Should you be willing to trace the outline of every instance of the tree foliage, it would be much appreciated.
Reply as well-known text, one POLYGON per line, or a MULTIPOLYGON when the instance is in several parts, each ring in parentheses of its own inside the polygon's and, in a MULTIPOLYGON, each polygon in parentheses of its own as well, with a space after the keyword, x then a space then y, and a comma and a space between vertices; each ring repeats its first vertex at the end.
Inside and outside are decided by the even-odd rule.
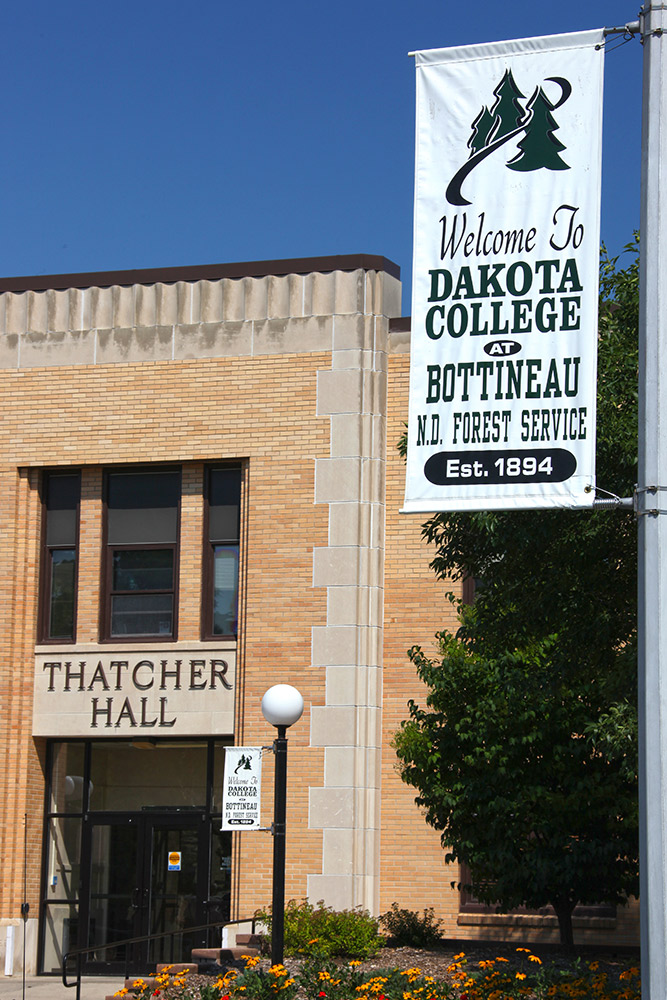
MULTIPOLYGON (((438 655, 432 658, 417 646, 409 654, 428 690, 425 708, 411 701, 409 717, 394 738, 403 780, 415 787, 428 822, 441 832, 448 859, 468 864, 476 897, 504 908, 553 906, 558 916, 563 944, 572 945, 572 910, 577 903, 621 903, 637 891, 636 608, 636 527, 632 511, 622 510, 539 511, 438 514, 423 526, 424 538, 437 547, 432 567, 441 578, 473 577, 478 583, 473 606, 460 605, 458 634, 440 633, 438 655)), ((637 444, 637 347, 638 273, 636 253, 628 267, 602 253, 599 335, 597 481, 602 490, 617 496, 631 496, 636 480, 637 444)))

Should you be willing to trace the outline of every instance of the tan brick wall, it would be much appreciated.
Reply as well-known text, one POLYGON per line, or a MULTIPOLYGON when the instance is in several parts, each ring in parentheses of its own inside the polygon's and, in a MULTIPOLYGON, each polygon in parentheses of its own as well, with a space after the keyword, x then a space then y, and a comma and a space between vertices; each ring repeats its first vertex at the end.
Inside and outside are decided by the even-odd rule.
MULTIPOLYGON (((23 815, 29 813, 29 898, 32 913, 38 908, 43 802, 42 764, 30 734, 41 512, 37 468, 63 466, 83 469, 82 483, 77 641, 97 641, 102 531, 102 465, 161 461, 185 463, 181 521, 179 640, 200 640, 203 460, 246 459, 248 468, 244 606, 247 625, 240 652, 241 700, 237 741, 268 744, 275 734, 260 715, 261 696, 270 684, 286 680, 300 687, 310 704, 322 703, 324 682, 310 670, 311 629, 324 618, 327 594, 312 588, 312 548, 327 543, 327 510, 313 503, 315 458, 329 455, 329 419, 316 417, 316 371, 331 364, 330 354, 262 358, 4 371, 0 380, 0 401, 5 417, 5 465, 0 480, 1 492, 3 622, 0 672, 4 723, 0 759, 6 795, 2 816, 1 917, 16 917, 23 859, 23 815), (16 466, 36 466, 29 474, 17 475, 16 466)), ((305 874, 321 868, 321 831, 308 831, 308 785, 322 783, 323 750, 308 748, 309 722, 306 716, 290 735, 289 895, 305 895, 305 874)), ((239 906, 243 912, 270 901, 271 837, 259 832, 247 846, 248 861, 241 866, 239 906)), ((266 758, 266 803, 270 802, 272 758, 266 758)))
POLYGON ((454 625, 453 609, 446 597, 448 586, 437 579, 428 566, 433 554, 421 538, 421 529, 425 516, 400 514, 405 489, 405 465, 396 448, 407 418, 409 359, 408 353, 396 353, 390 359, 387 482, 384 660, 381 879, 381 911, 386 912, 393 902, 412 910, 434 907, 437 917, 444 921, 443 932, 448 936, 456 936, 456 921, 458 914, 458 894, 450 889, 450 882, 458 880, 458 865, 446 866, 438 832, 428 827, 414 802, 415 791, 402 782, 396 768, 396 756, 391 747, 392 735, 408 715, 407 703, 411 697, 418 701, 424 692, 406 652, 414 644, 428 650, 435 650, 435 632, 454 625))

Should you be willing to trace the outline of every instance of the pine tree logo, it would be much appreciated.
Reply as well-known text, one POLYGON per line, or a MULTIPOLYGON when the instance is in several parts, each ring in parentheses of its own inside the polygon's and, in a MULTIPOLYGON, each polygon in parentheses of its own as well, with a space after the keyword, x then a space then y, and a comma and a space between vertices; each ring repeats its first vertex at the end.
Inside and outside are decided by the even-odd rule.
POLYGON ((571 168, 559 154, 567 148, 554 134, 559 128, 553 112, 565 103, 572 91, 571 83, 562 77, 551 77, 546 79, 556 84, 561 90, 560 98, 553 104, 541 86, 537 86, 528 102, 516 84, 512 72, 508 68, 493 92, 495 100, 490 108, 483 106, 471 125, 471 134, 467 144, 470 151, 469 159, 457 172, 448 184, 445 197, 450 204, 459 206, 471 204, 462 194, 463 182, 478 163, 511 139, 521 136, 516 155, 505 164, 510 169, 518 171, 532 171, 540 169, 565 170, 571 168))

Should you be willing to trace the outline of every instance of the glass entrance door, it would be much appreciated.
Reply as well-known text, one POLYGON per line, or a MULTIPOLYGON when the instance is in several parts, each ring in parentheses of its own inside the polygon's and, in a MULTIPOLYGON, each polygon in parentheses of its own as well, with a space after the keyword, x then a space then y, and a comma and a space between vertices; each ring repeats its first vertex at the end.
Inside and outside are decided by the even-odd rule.
POLYGON ((148 812, 95 817, 92 813, 84 823, 82 915, 87 934, 86 946, 97 946, 84 965, 87 972, 123 971, 127 962, 131 974, 145 973, 157 962, 188 961, 192 947, 205 943, 201 935, 185 934, 185 928, 206 922, 205 903, 207 896, 208 856, 208 828, 204 813, 165 814, 148 812), (114 944, 125 939, 150 934, 169 934, 154 941, 130 945, 114 944))

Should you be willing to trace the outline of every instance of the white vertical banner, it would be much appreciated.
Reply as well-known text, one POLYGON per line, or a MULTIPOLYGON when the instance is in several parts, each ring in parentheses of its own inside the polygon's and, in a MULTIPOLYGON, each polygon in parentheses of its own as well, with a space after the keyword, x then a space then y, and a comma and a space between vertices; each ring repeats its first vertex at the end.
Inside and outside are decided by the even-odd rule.
POLYGON ((249 830, 261 828, 261 747, 226 747, 225 753, 221 830, 249 830))
POLYGON ((415 201, 410 398, 405 512, 592 506, 594 496, 601 138, 604 38, 601 30, 416 53, 417 101, 415 201))

